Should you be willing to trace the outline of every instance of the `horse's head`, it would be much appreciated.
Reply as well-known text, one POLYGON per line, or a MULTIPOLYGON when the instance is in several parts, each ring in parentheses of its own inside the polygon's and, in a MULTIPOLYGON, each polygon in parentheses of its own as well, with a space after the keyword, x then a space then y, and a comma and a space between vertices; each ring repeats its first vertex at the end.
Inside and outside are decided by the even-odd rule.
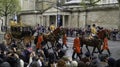
POLYGON ((56 36, 60 36, 65 34, 65 29, 63 28, 58 28, 60 27, 56 28, 53 32, 53 34, 58 35, 56 36))
POLYGON ((97 35, 99 39, 103 40, 105 37, 108 37, 108 31, 104 29, 105 30, 102 30, 98 31, 97 35))

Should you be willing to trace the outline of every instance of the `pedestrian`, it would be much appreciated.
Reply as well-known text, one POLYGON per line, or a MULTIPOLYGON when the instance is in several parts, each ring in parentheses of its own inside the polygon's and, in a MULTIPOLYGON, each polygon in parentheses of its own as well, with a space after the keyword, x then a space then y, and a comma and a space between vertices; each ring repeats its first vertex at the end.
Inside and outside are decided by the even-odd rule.
POLYGON ((74 40, 73 46, 73 50, 72 59, 76 59, 74 57, 76 53, 79 58, 80 59, 81 59, 81 55, 80 57, 81 52, 80 43, 79 34, 77 34, 74 40))
POLYGON ((62 39, 63 45, 62 43, 62 47, 66 46, 64 47, 68 48, 67 43, 67 36, 68 35, 64 34, 62 39))
POLYGON ((111 54, 108 46, 108 40, 107 36, 105 36, 102 49, 101 52, 102 54, 103 50, 107 50, 108 54, 110 55, 111 54))

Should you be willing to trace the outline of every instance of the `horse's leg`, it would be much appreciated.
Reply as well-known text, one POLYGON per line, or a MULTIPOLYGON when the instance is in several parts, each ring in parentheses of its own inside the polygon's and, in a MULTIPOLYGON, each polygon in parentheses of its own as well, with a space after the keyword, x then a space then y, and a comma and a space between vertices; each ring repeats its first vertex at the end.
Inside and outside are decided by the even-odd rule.
POLYGON ((97 47, 99 53, 101 54, 101 50, 100 47, 97 47))
POLYGON ((96 47, 93 47, 92 56, 95 51, 96 47))
POLYGON ((86 44, 86 48, 89 53, 90 53, 90 51, 87 45, 86 44))
POLYGON ((50 49, 50 48, 47 41, 46 42, 48 49, 50 49))
POLYGON ((83 54, 82 47, 83 49, 83 44, 81 44, 81 54, 83 54))

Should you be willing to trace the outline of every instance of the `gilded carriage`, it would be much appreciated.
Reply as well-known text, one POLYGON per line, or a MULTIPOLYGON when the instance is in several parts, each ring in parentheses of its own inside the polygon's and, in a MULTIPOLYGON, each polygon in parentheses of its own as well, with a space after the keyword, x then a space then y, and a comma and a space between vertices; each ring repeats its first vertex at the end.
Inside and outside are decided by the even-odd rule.
POLYGON ((32 32, 31 30, 32 30, 31 26, 26 25, 22 23, 11 22, 10 27, 10 31, 13 38, 21 39, 22 38, 26 36, 31 36, 32 32))
POLYGON ((28 25, 21 23, 16 23, 18 22, 11 21, 10 23, 10 27, 9 31, 5 33, 4 37, 7 42, 9 41, 8 45, 9 44, 10 44, 13 39, 18 41, 21 42, 22 40, 24 44, 29 43, 30 43, 33 38, 32 35, 32 27, 28 25))

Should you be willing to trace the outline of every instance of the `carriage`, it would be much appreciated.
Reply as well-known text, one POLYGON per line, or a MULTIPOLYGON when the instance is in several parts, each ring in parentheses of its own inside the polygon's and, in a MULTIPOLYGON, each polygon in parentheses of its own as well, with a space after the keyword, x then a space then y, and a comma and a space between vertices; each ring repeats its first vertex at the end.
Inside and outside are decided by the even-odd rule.
POLYGON ((23 41, 25 43, 29 43, 31 41, 32 37, 32 27, 28 25, 22 24, 24 23, 10 22, 10 27, 9 31, 6 32, 4 36, 5 40, 6 40, 8 45, 11 44, 12 39, 13 40, 17 40, 15 41, 19 42, 23 41))
POLYGON ((20 23, 19 23, 15 25, 11 25, 10 31, 14 39, 15 38, 20 39, 26 36, 30 36, 32 32, 31 31, 31 27, 26 25, 24 25, 20 23))

